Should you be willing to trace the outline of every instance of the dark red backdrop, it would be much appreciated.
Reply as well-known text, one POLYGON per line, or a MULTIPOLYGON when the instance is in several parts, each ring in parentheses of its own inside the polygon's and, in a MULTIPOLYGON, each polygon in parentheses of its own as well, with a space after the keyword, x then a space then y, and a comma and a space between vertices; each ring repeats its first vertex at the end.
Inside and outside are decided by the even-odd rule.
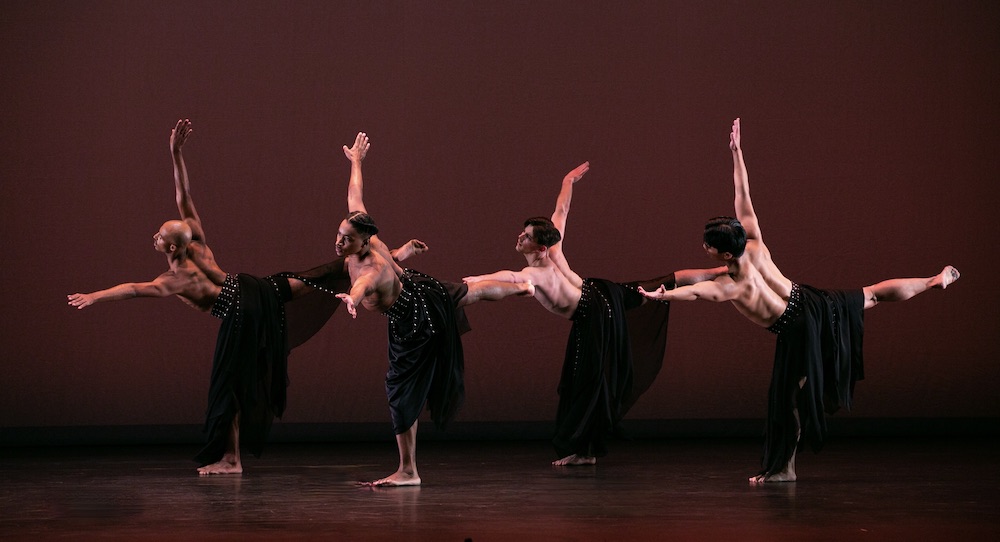
MULTIPOLYGON (((951 262, 965 273, 956 287, 899 305, 881 306, 866 315, 867 380, 858 387, 855 417, 997 417, 1000 407, 996 232, 1000 10, 994 2, 490 2, 205 2, 184 1, 4 2, 0 10, 3 118, 0 140, 2 184, 0 299, 3 308, 0 427, 201 423, 217 321, 174 300, 136 300, 71 311, 65 294, 155 277, 166 265, 149 238, 163 220, 176 216, 167 139, 176 118, 191 117, 196 131, 185 150, 197 204, 220 264, 228 271, 260 274, 304 268, 331 258, 335 229, 344 212, 348 164, 339 148, 361 129, 372 135, 365 201, 391 244, 418 236, 433 247, 412 266, 449 280, 524 263, 512 248, 523 217, 550 213, 563 173, 587 159, 593 170, 577 188, 565 249, 580 274, 624 280, 710 264, 699 247, 704 219, 732 212, 731 160, 727 146, 730 121, 740 115, 756 206, 776 261, 795 280, 830 287, 860 286, 897 275, 930 275, 951 262)), ((673 310, 666 364, 657 383, 633 410, 633 419, 762 418, 774 338, 724 305, 677 303, 673 310)), ((539 421, 553 418, 559 369, 568 325, 526 299, 470 308, 474 331, 465 338, 468 398, 461 421, 539 421)), ((384 318, 364 313, 354 322, 340 312, 317 338, 292 354, 289 422, 386 422, 384 318)))

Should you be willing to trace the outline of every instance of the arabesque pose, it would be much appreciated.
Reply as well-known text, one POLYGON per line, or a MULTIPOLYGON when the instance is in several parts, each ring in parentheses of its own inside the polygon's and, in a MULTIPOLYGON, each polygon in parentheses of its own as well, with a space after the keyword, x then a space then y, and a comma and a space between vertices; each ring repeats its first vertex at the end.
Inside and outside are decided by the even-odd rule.
POLYGON ((398 470, 389 476, 364 484, 374 486, 408 486, 421 484, 416 464, 416 439, 419 414, 426 405, 435 424, 442 428, 454 417, 464 398, 464 357, 460 335, 470 329, 464 310, 465 306, 482 300, 498 300, 510 295, 532 295, 535 288, 528 282, 517 283, 484 282, 474 285, 445 282, 413 270, 401 268, 393 259, 387 247, 378 237, 379 230, 363 203, 363 182, 361 166, 370 145, 366 134, 359 133, 353 146, 343 148, 352 166, 348 194, 349 213, 339 226, 336 248, 337 254, 345 258, 351 284, 349 292, 338 294, 352 317, 357 317, 357 306, 383 314, 388 318, 389 364, 385 385, 399 453, 398 470))
POLYGON ((762 471, 749 479, 751 483, 796 481, 795 454, 803 438, 817 452, 828 434, 824 412, 832 413, 841 408, 850 408, 855 382, 863 378, 863 311, 883 302, 902 301, 931 289, 944 289, 960 277, 958 270, 949 265, 931 277, 892 279, 854 290, 826 290, 792 282, 776 266, 766 245, 750 198, 748 176, 741 147, 740 119, 736 119, 732 126, 729 146, 733 156, 736 218, 720 217, 707 222, 704 232, 704 248, 710 257, 724 264, 728 271, 715 278, 672 290, 642 291, 648 298, 667 301, 704 299, 717 302, 729 301, 748 319, 778 335, 769 396, 762 471))
POLYGON ((676 284, 686 284, 715 277, 726 269, 685 270, 652 280, 621 283, 595 278, 583 278, 571 269, 562 250, 574 185, 591 169, 588 161, 566 174, 551 218, 535 217, 527 219, 514 248, 526 258, 527 266, 519 271, 504 270, 485 275, 466 277, 464 282, 473 285, 486 281, 529 282, 534 285, 534 298, 550 312, 573 322, 558 387, 559 401, 556 418, 557 427, 553 443, 559 458, 552 463, 557 466, 594 465, 597 458, 607 454, 606 437, 620 431, 619 423, 641 394, 646 391, 658 374, 665 352, 669 306, 665 303, 645 303, 636 286, 670 289, 676 284))

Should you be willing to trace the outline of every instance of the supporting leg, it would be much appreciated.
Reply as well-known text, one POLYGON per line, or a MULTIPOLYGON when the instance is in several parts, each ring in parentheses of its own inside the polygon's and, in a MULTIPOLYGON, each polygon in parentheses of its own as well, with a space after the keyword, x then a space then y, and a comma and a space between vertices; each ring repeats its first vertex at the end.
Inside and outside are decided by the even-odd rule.
POLYGON ((383 487, 410 486, 420 485, 421 481, 417 471, 415 455, 418 422, 415 421, 407 431, 396 435, 400 461, 398 469, 394 474, 381 479, 369 482, 362 482, 362 485, 383 487))
POLYGON ((802 389, 806 381, 806 377, 801 377, 798 388, 794 393, 792 400, 793 410, 793 414, 796 425, 796 447, 785 467, 779 472, 768 475, 761 474, 749 478, 750 485, 755 485, 774 482, 792 482, 796 481, 797 477, 795 470, 795 460, 799 442, 801 437, 801 428, 799 412, 797 408, 797 399, 799 391, 802 389))
POLYGON ((574 454, 552 462, 552 466, 587 466, 596 464, 596 457, 587 455, 574 454))
POLYGON ((233 419, 225 452, 221 460, 215 463, 198 468, 199 475, 230 474, 240 474, 243 472, 240 455, 239 440, 239 411, 233 419))

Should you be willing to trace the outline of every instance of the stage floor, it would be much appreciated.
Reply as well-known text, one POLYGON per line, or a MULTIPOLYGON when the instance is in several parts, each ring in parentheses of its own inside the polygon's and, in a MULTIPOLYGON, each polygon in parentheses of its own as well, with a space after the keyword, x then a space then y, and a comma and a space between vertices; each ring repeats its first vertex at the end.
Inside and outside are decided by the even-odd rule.
POLYGON ((422 441, 417 450, 422 487, 378 489, 358 487, 355 481, 382 477, 396 469, 395 443, 279 444, 270 446, 261 458, 245 458, 243 476, 198 477, 190 460, 195 446, 0 448, 0 540, 90 539, 153 540, 281 540, 292 539, 481 541, 582 540, 1000 540, 1000 456, 997 439, 838 438, 820 454, 804 453, 798 461, 799 482, 750 487, 746 480, 758 463, 761 443, 755 439, 701 439, 613 442, 611 454, 594 467, 550 467, 553 452, 544 441, 422 441))

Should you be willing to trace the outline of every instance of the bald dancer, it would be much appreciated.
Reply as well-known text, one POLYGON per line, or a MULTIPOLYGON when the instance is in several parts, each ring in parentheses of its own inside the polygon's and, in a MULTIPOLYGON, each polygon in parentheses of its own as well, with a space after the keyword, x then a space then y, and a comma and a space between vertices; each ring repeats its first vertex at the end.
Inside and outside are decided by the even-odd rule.
POLYGON ((803 438, 817 452, 828 434, 823 411, 831 414, 841 407, 849 410, 855 382, 863 378, 862 342, 863 336, 863 312, 882 302, 902 301, 932 289, 945 289, 960 277, 958 270, 949 265, 931 277, 891 279, 856 290, 823 290, 793 282, 784 276, 772 260, 750 198, 748 176, 741 148, 740 119, 733 122, 729 146, 733 157, 736 218, 721 217, 710 220, 704 230, 704 248, 709 257, 723 264, 728 271, 713 279, 671 290, 640 291, 649 298, 664 301, 704 299, 717 302, 730 301, 748 320, 778 335, 769 397, 762 470, 748 480, 753 484, 796 481, 795 454, 803 438))
MULTIPOLYGON (((205 429, 208 433, 208 443, 195 458, 201 465, 199 474, 240 474, 243 469, 240 455, 241 441, 255 455, 259 456, 274 417, 282 415, 286 402, 288 340, 286 334, 284 303, 311 292, 313 288, 287 273, 260 278, 245 274, 230 275, 221 269, 207 243, 204 228, 191 196, 188 176, 181 149, 192 132, 191 122, 183 118, 171 132, 169 142, 173 163, 176 198, 180 219, 166 221, 153 236, 153 248, 166 256, 168 270, 151 281, 125 283, 100 291, 68 295, 68 305, 81 310, 95 303, 143 297, 177 297, 196 310, 210 313, 221 320, 214 356, 205 429)), ((302 278, 318 280, 321 271, 328 278, 343 274, 343 260, 337 260, 302 278)), ((396 257, 402 259, 425 250, 427 246, 415 239, 395 250, 396 257)), ((322 320, 312 331, 322 326, 322 320)))

